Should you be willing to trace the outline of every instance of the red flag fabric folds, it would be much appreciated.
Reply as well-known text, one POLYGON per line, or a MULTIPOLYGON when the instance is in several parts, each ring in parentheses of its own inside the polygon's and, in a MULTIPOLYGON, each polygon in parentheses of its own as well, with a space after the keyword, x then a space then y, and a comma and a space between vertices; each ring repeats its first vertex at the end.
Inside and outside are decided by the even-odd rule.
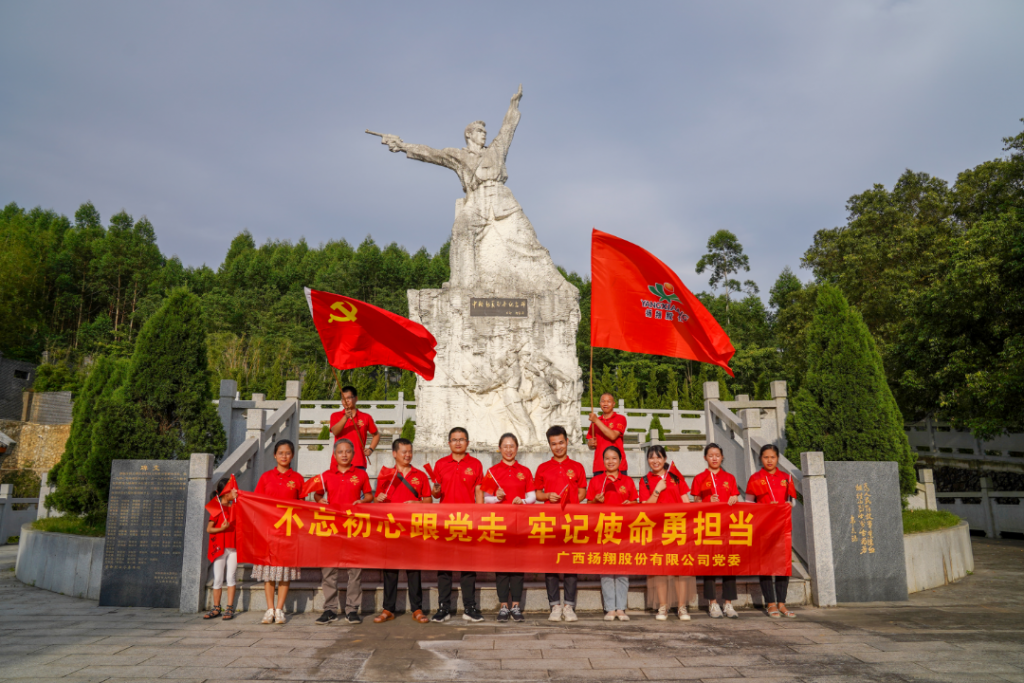
POLYGON ((592 240, 591 346, 695 360, 720 366, 733 375, 728 363, 735 351, 726 333, 698 299, 687 289, 680 278, 654 255, 632 243, 595 229, 592 240))
POLYGON ((424 326, 373 305, 349 297, 305 288, 305 292, 312 316, 329 362, 338 369, 348 369, 376 365, 392 366, 412 371, 429 381, 434 377, 437 340, 424 326))

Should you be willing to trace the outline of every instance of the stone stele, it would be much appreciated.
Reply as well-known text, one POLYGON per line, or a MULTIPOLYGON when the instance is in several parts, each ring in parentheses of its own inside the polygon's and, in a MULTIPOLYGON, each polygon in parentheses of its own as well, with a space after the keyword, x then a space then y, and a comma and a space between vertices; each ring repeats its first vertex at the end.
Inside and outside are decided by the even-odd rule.
POLYGON ((513 97, 497 136, 487 146, 485 124, 478 120, 465 128, 466 147, 437 149, 404 142, 396 135, 380 135, 392 152, 405 152, 408 158, 450 168, 459 176, 466 197, 457 199, 450 251, 451 277, 440 289, 408 291, 410 318, 425 325, 438 340, 435 378, 428 382, 420 378, 417 384, 417 451, 447 451, 448 430, 456 425, 468 428, 472 450, 477 453, 496 452, 499 435, 512 431, 519 439, 521 452, 547 453, 545 432, 551 425, 565 426, 571 444, 581 444, 579 404, 583 388, 575 345, 580 315, 578 290, 560 274, 515 197, 507 187, 506 157, 520 118, 521 87, 513 97))

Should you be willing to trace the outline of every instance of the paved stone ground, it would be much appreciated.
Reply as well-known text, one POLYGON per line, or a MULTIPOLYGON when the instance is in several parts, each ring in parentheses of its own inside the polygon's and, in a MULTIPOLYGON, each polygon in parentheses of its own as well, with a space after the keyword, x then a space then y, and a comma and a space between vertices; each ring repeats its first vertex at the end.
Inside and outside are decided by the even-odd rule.
POLYGON ((580 681, 679 680, 841 683, 864 681, 1024 681, 1024 542, 975 540, 976 573, 958 584, 916 595, 907 603, 801 610, 796 620, 771 620, 755 610, 743 610, 739 620, 712 620, 702 614, 690 622, 660 622, 639 613, 628 624, 603 622, 598 615, 585 615, 576 625, 551 623, 532 613, 525 624, 497 625, 493 620, 477 625, 455 620, 446 625, 417 625, 406 616, 387 624, 314 626, 315 615, 293 615, 285 626, 260 626, 261 614, 246 613, 229 622, 212 622, 162 609, 110 608, 24 586, 12 577, 13 549, 0 547, 0 680, 77 682, 300 680, 329 681, 580 681))

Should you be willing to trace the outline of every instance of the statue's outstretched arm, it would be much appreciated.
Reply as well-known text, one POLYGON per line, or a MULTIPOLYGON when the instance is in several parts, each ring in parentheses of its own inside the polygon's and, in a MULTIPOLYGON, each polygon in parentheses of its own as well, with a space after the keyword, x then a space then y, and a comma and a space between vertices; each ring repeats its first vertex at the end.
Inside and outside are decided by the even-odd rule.
POLYGON ((509 107, 504 119, 500 130, 491 143, 491 148, 496 146, 500 149, 503 156, 507 155, 514 133, 521 117, 518 107, 522 96, 522 86, 520 85, 517 93, 512 96, 509 107))
POLYGON ((437 150, 425 145, 406 143, 397 135, 389 134, 382 134, 367 130, 367 134, 376 135, 382 138, 382 144, 387 145, 391 152, 405 152, 408 158, 435 164, 455 169, 455 161, 452 148, 437 150))

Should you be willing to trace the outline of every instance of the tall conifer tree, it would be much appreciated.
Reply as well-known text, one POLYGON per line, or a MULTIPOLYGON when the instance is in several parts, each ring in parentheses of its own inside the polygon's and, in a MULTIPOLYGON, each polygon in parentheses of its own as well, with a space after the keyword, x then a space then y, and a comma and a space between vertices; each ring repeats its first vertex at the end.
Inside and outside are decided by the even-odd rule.
POLYGON ((801 452, 822 451, 828 461, 894 461, 898 464, 901 489, 905 495, 915 491, 916 478, 913 466, 916 459, 910 448, 903 426, 903 419, 886 381, 880 354, 859 312, 850 306, 840 291, 832 285, 822 285, 818 291, 815 314, 807 332, 808 370, 792 405, 792 411, 787 420, 788 452, 796 459, 801 452))

